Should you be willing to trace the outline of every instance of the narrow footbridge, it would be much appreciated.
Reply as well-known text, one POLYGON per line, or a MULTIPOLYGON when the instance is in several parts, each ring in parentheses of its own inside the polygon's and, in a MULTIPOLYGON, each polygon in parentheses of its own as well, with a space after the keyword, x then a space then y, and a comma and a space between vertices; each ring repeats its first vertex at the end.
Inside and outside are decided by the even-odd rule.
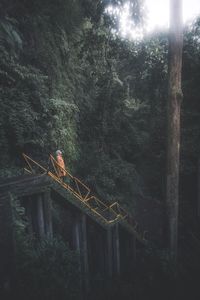
MULTIPOLYGON (((22 154, 26 164, 25 170, 26 174, 21 176, 0 180, 0 227, 6 229, 0 231, 0 240, 4 240, 5 231, 10 236, 12 236, 12 229, 5 227, 8 217, 9 198, 13 197, 19 199, 21 204, 25 209, 26 216, 29 222, 29 233, 35 234, 40 238, 46 236, 51 238, 55 234, 59 233, 66 239, 70 246, 80 254, 80 262, 83 281, 83 288, 88 292, 96 276, 105 277, 105 273, 110 279, 116 276, 129 276, 133 272, 136 259, 137 247, 141 247, 146 246, 145 231, 140 230, 138 224, 132 216, 117 202, 110 203, 95 196, 89 187, 79 179, 63 169, 66 173, 66 181, 60 178, 58 172, 59 165, 51 154, 49 160, 46 164, 41 164, 25 154, 22 154), (59 217, 54 214, 60 208, 60 213, 59 217)), ((5 273, 0 274, 0 285, 4 286, 6 278, 9 278, 9 268, 4 253, 0 254, 0 264, 5 273)), ((2 242, 1 249, 5 253, 12 241, 11 240, 9 245, 2 242)))
POLYGON ((50 177, 53 187, 61 193, 67 191, 71 193, 75 197, 71 199, 72 203, 80 208, 89 215, 97 222, 101 224, 103 227, 107 226, 112 225, 119 222, 121 224, 125 227, 135 235, 137 239, 144 243, 146 242, 145 235, 146 231, 142 232, 139 228, 138 224, 130 214, 117 202, 109 203, 105 200, 101 200, 91 193, 91 189, 86 185, 79 179, 71 174, 65 169, 59 166, 57 162, 51 154, 49 158, 48 165, 45 167, 40 164, 25 154, 22 154, 26 162, 27 166, 25 169, 31 175, 46 176, 50 177), (62 169, 66 173, 67 183, 66 183, 59 177, 58 173, 58 169, 62 169))

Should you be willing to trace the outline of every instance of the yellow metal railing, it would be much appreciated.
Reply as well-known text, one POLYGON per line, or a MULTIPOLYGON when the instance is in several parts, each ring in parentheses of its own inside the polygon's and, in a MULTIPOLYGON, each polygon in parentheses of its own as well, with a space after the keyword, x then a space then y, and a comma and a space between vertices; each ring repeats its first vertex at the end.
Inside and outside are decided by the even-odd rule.
MULTIPOLYGON (((122 220, 126 220, 129 225, 135 230, 137 230, 138 225, 129 213, 125 209, 120 206, 118 202, 115 202, 110 205, 102 201, 92 194, 90 188, 85 185, 82 181, 75 177, 71 174, 65 169, 61 167, 52 155, 50 155, 49 160, 48 166, 46 168, 25 154, 22 154, 26 162, 27 166, 28 167, 24 169, 29 173, 34 174, 45 174, 51 177, 55 181, 59 183, 63 188, 71 192, 77 199, 81 201, 82 204, 88 208, 98 217, 107 224, 110 224, 117 221, 122 220), (59 170, 63 170, 66 175, 63 180, 59 175, 59 170)), ((142 240, 145 234, 141 234, 142 240)))

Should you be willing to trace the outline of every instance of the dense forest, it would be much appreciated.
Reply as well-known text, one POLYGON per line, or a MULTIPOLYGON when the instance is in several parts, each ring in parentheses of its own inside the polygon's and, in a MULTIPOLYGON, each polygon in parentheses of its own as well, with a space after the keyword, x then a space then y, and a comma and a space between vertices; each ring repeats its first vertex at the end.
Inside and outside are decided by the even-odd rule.
MULTIPOLYGON (((161 295, 162 289, 174 286, 168 261, 165 236, 165 191, 167 127, 168 67, 168 39, 167 32, 158 32, 150 34, 139 40, 122 39, 118 33, 118 24, 116 18, 106 13, 105 9, 108 4, 120 5, 122 1, 74 0, 38 0, 34 1, 0 0, 0 133, 0 178, 16 176, 24 173, 22 153, 26 153, 40 162, 47 162, 50 152, 54 155, 57 149, 62 149, 68 169, 86 183, 96 194, 110 202, 116 199, 135 216, 140 224, 147 232, 149 247, 142 251, 140 257, 140 266, 135 281, 137 292, 134 299, 148 299, 148 293, 152 292, 153 298, 174 299, 169 294, 161 295)), ((183 98, 181 109, 180 182, 178 280, 177 296, 194 299, 198 288, 200 242, 199 225, 200 210, 199 187, 200 169, 200 100, 200 18, 184 27, 182 80, 183 98)), ((30 254, 30 243, 24 238, 25 222, 23 218, 23 211, 16 202, 13 206, 16 217, 17 230, 19 271, 21 278, 21 299, 25 298, 30 288, 37 299, 80 299, 79 291, 76 290, 78 280, 76 255, 66 247, 62 240, 45 241, 30 254), (44 259, 48 252, 58 266, 68 266, 53 269, 54 275, 47 280, 44 272, 49 272, 47 263, 44 259), (39 264, 45 265, 38 275, 39 264), (42 280, 43 287, 36 280, 37 276, 42 280), (47 292, 44 288, 45 284, 50 287, 47 292)), ((141 1, 133 1, 133 17, 136 25, 144 19, 141 1)), ((129 286, 131 296, 133 289, 129 286)))

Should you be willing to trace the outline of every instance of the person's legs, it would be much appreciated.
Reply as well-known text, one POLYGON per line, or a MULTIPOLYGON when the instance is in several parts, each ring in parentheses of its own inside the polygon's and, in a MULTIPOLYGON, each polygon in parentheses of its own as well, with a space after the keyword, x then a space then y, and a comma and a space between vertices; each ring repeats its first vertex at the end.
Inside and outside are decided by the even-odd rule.
POLYGON ((63 179, 63 183, 68 184, 70 183, 70 178, 68 176, 64 176, 62 177, 63 179))

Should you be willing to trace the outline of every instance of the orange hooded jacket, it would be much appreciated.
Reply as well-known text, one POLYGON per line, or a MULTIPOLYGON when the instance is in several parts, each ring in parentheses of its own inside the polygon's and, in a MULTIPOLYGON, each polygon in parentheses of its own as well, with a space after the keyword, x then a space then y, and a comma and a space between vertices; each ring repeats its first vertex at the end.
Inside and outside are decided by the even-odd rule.
POLYGON ((57 160, 58 166, 57 170, 58 172, 58 176, 61 177, 66 176, 65 165, 63 158, 61 154, 58 154, 56 158, 57 160))

